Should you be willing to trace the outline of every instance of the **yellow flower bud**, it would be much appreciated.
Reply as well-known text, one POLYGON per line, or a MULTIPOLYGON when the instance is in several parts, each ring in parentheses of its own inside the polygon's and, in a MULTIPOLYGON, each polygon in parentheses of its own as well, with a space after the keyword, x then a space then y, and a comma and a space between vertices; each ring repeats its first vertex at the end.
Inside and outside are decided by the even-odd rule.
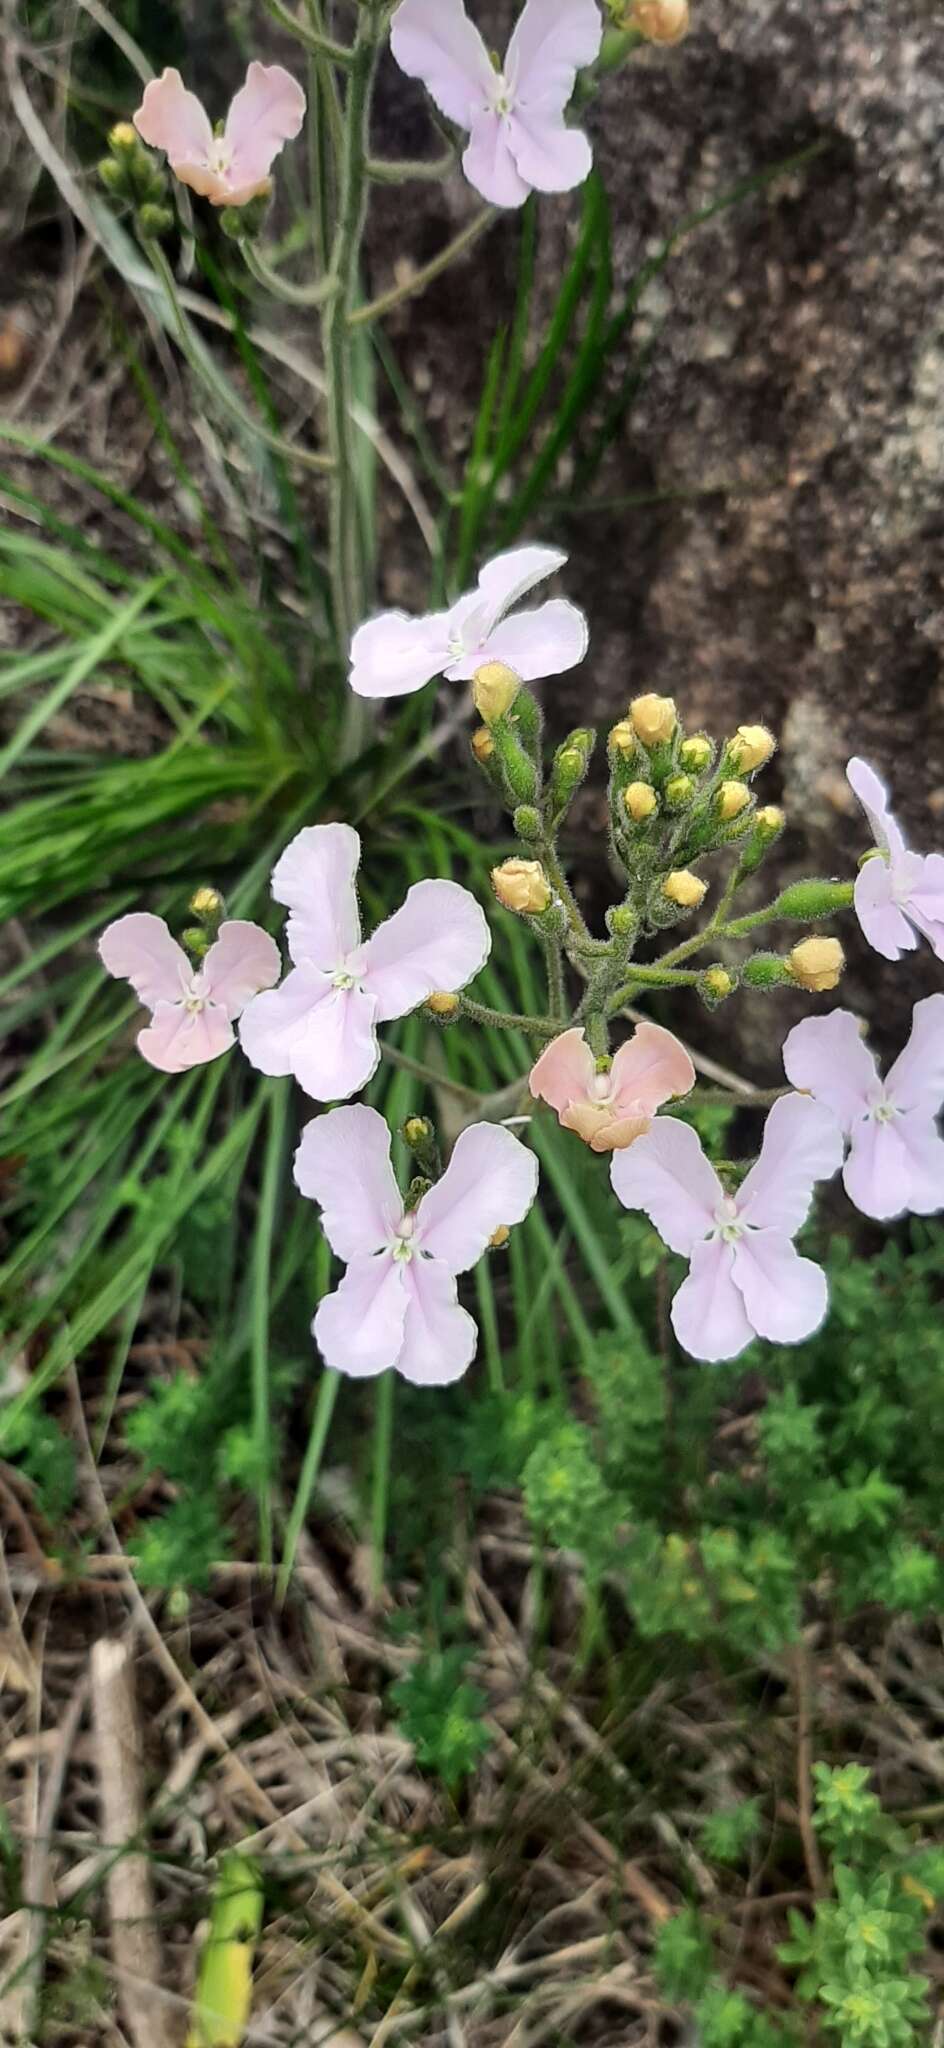
POLYGON ((112 149, 128 149, 136 147, 138 143, 138 138, 136 130, 130 122, 119 122, 113 126, 109 133, 108 139, 109 145, 112 149))
POLYGON ((717 795, 717 807, 719 816, 723 822, 729 822, 736 818, 750 802, 750 790, 745 782, 734 780, 721 782, 717 795))
POLYGON ((707 889, 707 884, 690 870, 683 869, 669 872, 663 883, 663 894, 671 903, 686 909, 694 909, 700 906, 705 896, 707 889))
POLYGON ((834 989, 838 984, 845 962, 842 946, 836 938, 829 936, 811 936, 794 946, 787 959, 788 972, 797 985, 810 992, 821 993, 834 989))
POLYGON ((416 1116, 407 1120, 404 1126, 403 1134, 406 1141, 411 1147, 421 1144, 431 1136, 431 1127, 427 1119, 416 1116))
POLYGON ((774 836, 780 833, 784 828, 786 822, 784 812, 778 806, 770 805, 758 810, 755 817, 755 825, 762 830, 765 835, 774 836))
POLYGON ((189 907, 195 915, 205 918, 209 918, 218 915, 223 908, 223 899, 218 891, 208 886, 203 886, 198 889, 191 899, 189 907))
POLYGON ((679 774, 669 778, 665 785, 664 791, 666 800, 673 808, 680 808, 689 803, 694 793, 695 786, 691 776, 684 774, 679 774))
POLYGON ((473 683, 473 700, 477 711, 487 725, 493 724, 507 713, 513 704, 521 688, 521 678, 509 667, 503 663, 496 661, 486 663, 476 671, 473 683))
POLYGON ((482 725, 474 732, 471 739, 471 747, 476 760, 483 765, 491 758, 495 750, 494 740, 487 726, 482 725))
POLYGON ((708 969, 704 976, 704 983, 708 993, 716 1000, 720 1001, 725 999, 732 994, 735 984, 729 973, 722 966, 715 966, 708 969))
POLYGON ((505 908, 520 914, 538 914, 547 909, 552 899, 552 890, 542 867, 538 862, 513 857, 492 870, 491 878, 496 897, 505 908))
POLYGON ((489 1240, 489 1248, 495 1250, 503 1248, 508 1242, 510 1238, 510 1230, 508 1226, 500 1225, 493 1233, 489 1240))
POLYGON ((656 44, 671 46, 681 41, 687 33, 690 25, 689 0, 636 0, 629 12, 628 25, 635 28, 648 40, 656 44))
POLYGON ((762 767, 769 761, 775 751, 776 741, 767 728, 761 725, 741 725, 737 729, 728 749, 729 760, 740 774, 749 774, 762 767))
POLYGON ((629 784, 623 795, 623 802, 628 815, 633 823, 642 823, 653 815, 658 810, 658 798, 651 785, 640 780, 629 784))
POLYGON ((611 749, 619 754, 628 755, 634 753, 636 746, 636 735, 633 725, 627 718, 618 722, 610 731, 608 738, 608 744, 611 749))
POLYGON ((679 758, 683 767, 690 772, 697 774, 702 772, 711 762, 713 753, 712 743, 705 734, 695 734, 685 739, 680 748, 679 758))
POLYGON ((460 999, 458 995, 452 992, 444 991, 433 991, 426 1000, 426 1007, 434 1015, 441 1018, 446 1018, 454 1016, 460 1007, 460 999))
POLYGON ((677 725, 676 707, 672 699, 649 693, 636 698, 630 706, 630 715, 635 733, 644 745, 651 748, 671 740, 677 725))

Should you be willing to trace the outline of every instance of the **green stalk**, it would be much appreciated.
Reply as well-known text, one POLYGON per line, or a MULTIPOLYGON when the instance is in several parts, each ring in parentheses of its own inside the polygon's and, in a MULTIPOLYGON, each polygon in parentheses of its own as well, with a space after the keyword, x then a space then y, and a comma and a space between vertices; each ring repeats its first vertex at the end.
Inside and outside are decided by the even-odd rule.
POLYGON ((340 1384, 340 1374, 326 1369, 322 1375, 315 1404, 310 1434, 294 1500, 286 1529, 283 1554, 276 1585, 277 1600, 280 1604, 284 1599, 292 1573, 300 1535, 305 1522, 324 1451, 340 1384))
POLYGON ((372 1551, 371 1582, 374 1593, 379 1594, 383 1588, 386 1535, 389 1501, 395 1383, 395 1373, 388 1369, 379 1378, 376 1387, 372 1490, 372 1551))
POLYGON ((280 1181, 288 1102, 287 1083, 275 1084, 270 1095, 269 1134, 264 1163, 253 1251, 252 1306, 252 1398, 254 1443, 258 1470, 256 1480, 261 1562, 268 1567, 272 1559, 271 1466, 272 1435, 269 1392, 270 1276, 273 1240, 280 1181))

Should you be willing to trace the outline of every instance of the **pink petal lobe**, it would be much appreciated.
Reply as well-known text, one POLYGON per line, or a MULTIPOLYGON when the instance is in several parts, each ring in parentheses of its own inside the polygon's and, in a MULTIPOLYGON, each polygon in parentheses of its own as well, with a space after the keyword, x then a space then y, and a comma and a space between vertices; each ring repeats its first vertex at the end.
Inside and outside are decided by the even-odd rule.
POLYGON ((505 662, 526 682, 536 681, 568 671, 583 662, 589 645, 589 629, 584 613, 567 599, 552 599, 539 608, 502 619, 493 630, 488 641, 488 658, 505 662))
POLYGON ((479 1123, 461 1132, 445 1174, 422 1199, 417 1212, 416 1245, 456 1275, 474 1266, 485 1251, 494 1232, 501 1226, 511 1227, 520 1222, 531 1207, 538 1186, 538 1161, 511 1133, 499 1125, 479 1123))
POLYGON ((509 121, 509 148, 520 176, 533 189, 548 193, 569 191, 584 183, 590 174, 593 162, 592 147, 583 130, 566 126, 562 117, 518 106, 509 121))
POLYGON ((392 1241, 404 1207, 391 1164, 391 1136, 387 1124, 377 1111, 363 1104, 332 1110, 305 1125, 294 1159, 294 1179, 302 1195, 321 1204, 323 1230, 333 1251, 344 1261, 378 1252, 392 1241))
POLYGON ((836 1173, 842 1164, 844 1149, 842 1132, 832 1109, 806 1096, 797 1094, 784 1097, 775 1103, 766 1120, 760 1155, 744 1180, 736 1198, 739 1218, 759 1228, 767 1227, 794 1235, 809 1213, 815 1183, 836 1173))
POLYGON ((380 925, 363 950, 365 966, 362 978, 365 991, 375 999, 378 1023, 405 1015, 436 990, 454 991, 464 987, 485 964, 492 942, 485 914, 467 889, 451 881, 426 880, 411 886, 401 908, 380 925))
POLYGON ((309 966, 302 966, 291 971, 278 988, 259 994, 247 1006, 240 1021, 239 1036, 243 1051, 257 1071, 273 1076, 293 1074, 296 1055, 307 1041, 314 1012, 332 994, 332 984, 325 974, 309 966))
POLYGON ((944 994, 938 993, 921 1000, 913 1007, 911 1031, 906 1045, 886 1076, 885 1091, 887 1099, 900 1111, 920 1110, 927 1116, 935 1116, 944 1101, 944 994))
POLYGON ((871 1116, 853 1130, 850 1150, 843 1173, 843 1181, 849 1198, 862 1213, 877 1220, 886 1220, 905 1213, 910 1209, 914 1175, 910 1154, 902 1138, 897 1122, 880 1122, 871 1116))
POLYGON ((816 1263, 799 1255, 787 1234, 777 1229, 752 1230, 734 1244, 734 1280, 741 1293, 749 1322, 758 1335, 776 1343, 795 1344, 810 1336, 822 1324, 828 1308, 828 1291, 825 1273, 816 1263))
POLYGON ((674 1297, 671 1308, 671 1319, 679 1344, 692 1356, 710 1363, 735 1357, 753 1340, 754 1333, 746 1313, 741 1295, 733 1280, 733 1247, 719 1238, 695 1244, 692 1254, 690 1272, 674 1297))
POLYGON ((846 774, 849 783, 867 817, 876 845, 893 854, 900 853, 904 848, 903 835, 890 811, 888 791, 878 774, 870 765, 859 757, 853 757, 847 765, 846 774))
POLYGON ((304 828, 286 847, 273 870, 270 887, 274 900, 287 906, 291 913, 286 937, 292 959, 298 966, 306 962, 333 974, 360 944, 360 927, 355 882, 361 854, 360 838, 353 828, 340 822, 304 828))
POLYGON ((938 959, 944 961, 944 855, 934 854, 918 858, 918 868, 906 906, 907 913, 930 944, 938 959))
POLYGON ((374 1376, 396 1365, 402 1344, 408 1298, 403 1277, 403 1267, 386 1252, 374 1257, 357 1257, 350 1263, 338 1289, 320 1303, 312 1325, 313 1335, 326 1365, 337 1371, 358 1378, 374 1376))
POLYGON ((391 51, 397 63, 408 76, 421 79, 441 113, 464 129, 470 129, 476 110, 487 102, 495 80, 487 49, 479 32, 467 15, 462 0, 403 0, 393 17, 390 38, 391 51))
POLYGON ((418 1386, 440 1386, 452 1384, 463 1376, 475 1355, 479 1333, 473 1318, 458 1304, 455 1278, 446 1265, 435 1259, 409 1261, 404 1270, 407 1305, 402 1347, 397 1360, 397 1370, 405 1379, 418 1386))
POLYGON ((724 1198, 723 1188, 693 1128, 670 1116, 656 1120, 648 1131, 627 1149, 616 1152, 611 1168, 611 1182, 618 1199, 629 1209, 642 1208, 667 1246, 689 1257, 714 1226, 715 1213, 724 1198))
POLYGON ((192 984, 195 970, 183 950, 172 937, 164 921, 153 913, 129 913, 111 923, 99 937, 98 950, 107 972, 117 978, 127 979, 142 1003, 153 1010, 159 1002, 178 1003, 192 984))
POLYGON ((403 613, 390 611, 367 621, 356 630, 351 643, 350 687, 358 695, 371 699, 392 698, 414 693, 444 671, 449 661, 449 614, 438 614, 416 620, 403 613))
POLYGON ((690 1056, 675 1036, 663 1027, 644 1021, 636 1029, 632 1037, 619 1047, 614 1057, 610 1077, 610 1096, 615 1108, 629 1114, 651 1115, 671 1099, 687 1095, 695 1084, 696 1072, 690 1056))
POLYGON ((793 1087, 808 1094, 832 1112, 846 1136, 867 1111, 880 1086, 876 1061, 862 1038, 856 1018, 847 1010, 837 1009, 821 1016, 809 1016, 791 1030, 785 1041, 782 1055, 785 1072, 793 1087))
POLYGON ((944 1207, 944 1141, 939 1134, 935 1123, 920 1109, 905 1113, 898 1121, 896 1127, 897 1134, 908 1155, 911 1171, 909 1206, 911 1213, 923 1215, 935 1214, 944 1207))
POLYGON ((560 1114, 572 1104, 587 1097, 593 1085, 596 1073, 595 1061, 582 1028, 572 1027, 550 1042, 532 1068, 529 1079, 530 1092, 535 1098, 543 1100, 560 1114))
POLYGON ((210 1062, 234 1045, 235 1033, 225 1011, 208 1002, 200 1011, 191 1012, 181 1003, 159 1002, 150 1022, 138 1035, 136 1046, 148 1063, 164 1072, 178 1073, 210 1062))
MULTIPOLYGON (((650 1116, 616 1115, 610 1110, 607 1121, 590 1131, 586 1139, 591 1150, 599 1154, 623 1150, 633 1144, 651 1128, 652 1120, 650 1116)), ((580 1112, 572 1109, 560 1119, 563 1125, 573 1128, 579 1128, 576 1120, 580 1112)))
POLYGON ((462 158, 463 171, 469 183, 491 204, 508 209, 522 206, 529 195, 530 188, 518 173, 510 148, 510 123, 491 109, 475 112, 470 123, 470 139, 462 158))
POLYGON ((217 939, 208 951, 201 970, 200 984, 212 1001, 221 1007, 231 1020, 238 1017, 251 998, 264 989, 270 989, 278 982, 281 971, 281 958, 274 939, 251 921, 228 920, 221 925, 217 939))
POLYGON ((494 556, 481 570, 478 580, 478 592, 485 605, 483 633, 486 638, 502 618, 537 586, 564 567, 568 558, 564 551, 541 544, 528 543, 494 556))
POLYGON ((227 176, 231 191, 231 203, 240 203, 265 184, 274 159, 285 143, 298 135, 305 117, 306 97, 300 85, 281 64, 265 65, 253 60, 249 65, 245 82, 232 101, 226 121, 223 141, 230 154, 227 176))
POLYGON ((169 68, 146 85, 141 105, 133 117, 135 127, 146 144, 165 151, 173 168, 180 164, 190 167, 206 165, 213 145, 213 132, 209 118, 197 96, 185 88, 179 70, 169 68))
POLYGON ((240 1039, 250 1063, 264 1073, 277 1075, 292 1073, 301 1087, 315 1101, 340 1101, 362 1090, 376 1069, 380 1055, 374 1026, 375 1000, 357 988, 337 989, 319 971, 304 965, 294 970, 278 989, 259 995, 248 1006, 240 1022, 240 1039))
POLYGON ((895 885, 890 868, 882 857, 867 860, 859 871, 854 886, 854 906, 857 918, 866 941, 874 950, 887 959, 897 960, 902 952, 916 949, 917 941, 908 920, 894 898, 895 885))
POLYGON ((537 104, 562 112, 572 96, 577 71, 593 63, 600 52, 604 24, 596 0, 527 0, 508 45, 505 72, 516 94, 529 108, 537 104))
MULTIPOLYGON (((200 196, 208 199, 212 205, 219 207, 243 203, 232 191, 226 178, 221 172, 202 163, 185 160, 173 161, 172 169, 176 179, 200 196)), ((245 199, 254 195, 247 193, 245 199)))

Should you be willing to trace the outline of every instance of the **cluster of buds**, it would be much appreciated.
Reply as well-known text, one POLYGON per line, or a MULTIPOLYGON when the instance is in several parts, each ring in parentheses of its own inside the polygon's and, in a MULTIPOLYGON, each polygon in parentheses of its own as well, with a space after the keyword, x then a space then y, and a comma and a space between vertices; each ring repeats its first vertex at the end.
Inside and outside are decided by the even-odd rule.
POLYGON ((143 240, 158 240, 173 229, 175 216, 169 201, 168 182, 166 174, 151 152, 144 147, 131 122, 120 122, 111 129, 108 138, 109 153, 98 164, 98 175, 110 196, 124 203, 132 210, 136 229, 143 240))

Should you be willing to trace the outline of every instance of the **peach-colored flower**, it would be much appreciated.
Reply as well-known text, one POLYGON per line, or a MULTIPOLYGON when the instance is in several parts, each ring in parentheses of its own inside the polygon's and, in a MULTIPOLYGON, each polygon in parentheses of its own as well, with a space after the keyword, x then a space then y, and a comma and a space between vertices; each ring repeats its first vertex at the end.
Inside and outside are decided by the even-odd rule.
POLYGON ((671 1099, 687 1094, 695 1083, 695 1070, 688 1054, 673 1034, 659 1026, 645 1021, 618 1050, 608 1071, 600 1073, 582 1028, 573 1027, 552 1041, 533 1067, 529 1083, 532 1094, 556 1109, 561 1125, 576 1132, 596 1153, 625 1149, 647 1130, 657 1110, 671 1099))
POLYGON ((303 89, 281 65, 266 66, 254 60, 248 67, 245 83, 234 97, 221 135, 216 135, 201 101, 185 87, 179 71, 171 67, 147 84, 141 105, 133 117, 138 132, 147 144, 165 151, 175 177, 218 207, 240 207, 267 189, 272 163, 285 142, 298 135, 307 109, 303 89))

